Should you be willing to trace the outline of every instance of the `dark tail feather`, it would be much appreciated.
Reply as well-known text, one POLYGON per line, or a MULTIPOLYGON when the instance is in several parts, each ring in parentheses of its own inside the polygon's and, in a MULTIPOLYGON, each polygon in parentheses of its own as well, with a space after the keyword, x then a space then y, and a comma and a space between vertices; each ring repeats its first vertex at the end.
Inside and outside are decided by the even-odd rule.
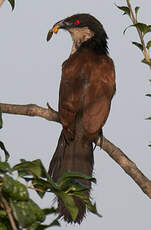
MULTIPOLYGON (((93 166, 93 148, 92 143, 87 140, 83 138, 83 132, 82 127, 79 123, 76 128, 77 131, 74 140, 70 141, 67 143, 64 137, 63 130, 60 136, 56 150, 50 163, 49 174, 54 181, 56 182, 59 176, 60 177, 64 171, 69 170, 73 172, 79 172, 89 176, 92 176, 93 166)), ((86 212, 86 207, 84 203, 80 198, 74 197, 73 197, 77 207, 78 207, 79 211, 78 215, 75 221, 75 223, 79 223, 80 224, 84 217, 86 212)), ((70 223, 74 222, 73 221, 68 211, 61 200, 59 200, 58 203, 58 208, 60 216, 64 217, 64 220, 70 223)), ((80 182, 86 185, 91 186, 91 182, 83 180, 77 180, 80 182)), ((87 192, 87 195, 89 195, 89 192, 87 192)))
POLYGON ((66 146, 66 142, 62 131, 61 134, 59 138, 56 150, 52 158, 49 166, 49 170, 48 172, 51 178, 56 182, 57 180, 61 175, 61 171, 60 171, 64 156, 64 154, 66 146))

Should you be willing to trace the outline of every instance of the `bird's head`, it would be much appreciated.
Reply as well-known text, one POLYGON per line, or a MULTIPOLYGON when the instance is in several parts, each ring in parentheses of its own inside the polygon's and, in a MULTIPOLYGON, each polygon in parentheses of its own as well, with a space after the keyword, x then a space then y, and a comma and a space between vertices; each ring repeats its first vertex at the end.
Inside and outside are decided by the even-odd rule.
POLYGON ((91 48, 97 52, 102 53, 108 53, 107 40, 107 35, 102 25, 96 18, 89 14, 75 14, 60 21, 56 23, 48 33, 47 37, 47 41, 49 41, 53 34, 54 33, 58 33, 59 29, 63 29, 67 31, 71 34, 73 42, 73 44, 72 53, 73 53, 78 49, 81 47, 87 47, 91 48))

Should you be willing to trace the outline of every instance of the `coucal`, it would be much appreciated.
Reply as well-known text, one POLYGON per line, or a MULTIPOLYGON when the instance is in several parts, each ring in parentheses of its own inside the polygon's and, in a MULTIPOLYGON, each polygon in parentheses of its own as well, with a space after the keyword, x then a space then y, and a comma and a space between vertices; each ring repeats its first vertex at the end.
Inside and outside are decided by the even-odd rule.
MULTIPOLYGON (((57 33, 59 29, 63 29, 69 32, 73 41, 72 51, 69 57, 62 65, 62 73, 59 96, 59 117, 63 128, 59 139, 57 147, 50 164, 49 173, 52 179, 56 182, 63 172, 67 170, 74 172, 79 172, 87 175, 92 176, 94 160, 93 159, 93 148, 92 143, 100 140, 102 133, 102 128, 106 121, 109 114, 112 98, 115 92, 115 74, 114 65, 112 59, 108 56, 107 35, 101 23, 94 17, 89 14, 77 14, 57 22, 49 32, 47 38, 48 41, 53 33, 57 33)), ((86 207, 80 198, 73 197, 79 211, 78 215, 75 221, 77 223, 81 223, 86 212, 86 207)), ((72 218, 60 199, 58 202, 58 208, 60 215, 68 222, 72 222, 72 218)), ((78 182, 91 186, 90 182, 82 181, 78 182)))

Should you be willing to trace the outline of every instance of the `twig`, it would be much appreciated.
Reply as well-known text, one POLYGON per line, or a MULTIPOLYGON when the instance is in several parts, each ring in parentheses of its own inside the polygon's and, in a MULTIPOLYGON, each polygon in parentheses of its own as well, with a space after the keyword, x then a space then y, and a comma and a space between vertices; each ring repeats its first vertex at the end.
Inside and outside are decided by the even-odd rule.
MULTIPOLYGON (((150 62, 150 58, 147 51, 143 37, 141 30, 136 26, 136 28, 138 32, 140 38, 143 48, 145 60, 148 62, 150 62)), ((134 14, 129 0, 126 0, 128 8, 129 8, 130 12, 130 16, 132 21, 134 25, 138 23, 137 20, 137 19, 134 14)), ((151 70, 151 66, 149 66, 150 68, 151 70)))
POLYGON ((32 186, 28 186, 28 185, 25 187, 36 191, 43 192, 45 191, 39 188, 36 188, 32 186))
MULTIPOLYGON (((137 167, 134 162, 133 162, 116 146, 104 137, 103 138, 102 149, 123 168, 126 173, 134 180, 146 195, 150 198, 151 198, 151 182, 137 167)), ((48 105, 48 109, 35 105, 16 105, 4 104, 0 103, 0 106, 3 112, 4 113, 17 114, 31 116, 38 116, 46 119, 50 121, 51 120, 57 122, 59 122, 59 118, 58 113, 49 106, 48 105)))
POLYGON ((16 226, 16 224, 11 212, 11 210, 6 199, 5 199, 1 193, 0 194, 0 198, 3 204, 5 209, 8 216, 13 230, 18 230, 16 226))
POLYGON ((4 0, 0 0, 0 7, 4 2, 4 0))

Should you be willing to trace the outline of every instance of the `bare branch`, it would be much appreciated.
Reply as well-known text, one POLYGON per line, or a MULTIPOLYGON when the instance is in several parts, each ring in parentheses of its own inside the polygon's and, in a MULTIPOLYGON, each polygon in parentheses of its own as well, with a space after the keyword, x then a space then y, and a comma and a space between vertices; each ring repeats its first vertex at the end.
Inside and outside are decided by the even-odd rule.
MULTIPOLYGON (((1 107, 3 113, 14 114, 21 115, 32 116, 36 116, 44 118, 50 121, 54 121, 59 122, 59 118, 58 113, 49 106, 48 107, 47 109, 34 104, 21 105, 9 104, 0 103, 0 107, 1 107)), ((48 106, 48 103, 47 104, 48 106)))
POLYGON ((5 199, 1 193, 0 194, 0 199, 2 202, 5 210, 8 216, 13 230, 18 230, 16 226, 16 225, 13 215, 12 216, 11 210, 6 199, 5 199))
MULTIPOLYGON (((137 168, 136 164, 129 159, 120 149, 104 137, 103 138, 103 142, 101 141, 96 142, 99 143, 96 145, 101 145, 101 147, 111 158, 117 162, 120 166, 136 183, 149 198, 151 198, 151 181, 137 168)), ((0 106, 3 112, 3 113, 16 114, 31 116, 38 116, 46 119, 52 121, 59 122, 59 117, 57 112, 51 108, 49 104, 47 103, 48 108, 43 108, 39 106, 31 104, 25 105, 16 105, 4 104, 0 103, 0 106)))
POLYGON ((108 140, 104 137, 103 136, 103 141, 102 148, 111 158, 117 162, 120 166, 136 183, 149 198, 151 198, 151 181, 137 168, 136 164, 127 157, 118 147, 113 144, 108 140))

